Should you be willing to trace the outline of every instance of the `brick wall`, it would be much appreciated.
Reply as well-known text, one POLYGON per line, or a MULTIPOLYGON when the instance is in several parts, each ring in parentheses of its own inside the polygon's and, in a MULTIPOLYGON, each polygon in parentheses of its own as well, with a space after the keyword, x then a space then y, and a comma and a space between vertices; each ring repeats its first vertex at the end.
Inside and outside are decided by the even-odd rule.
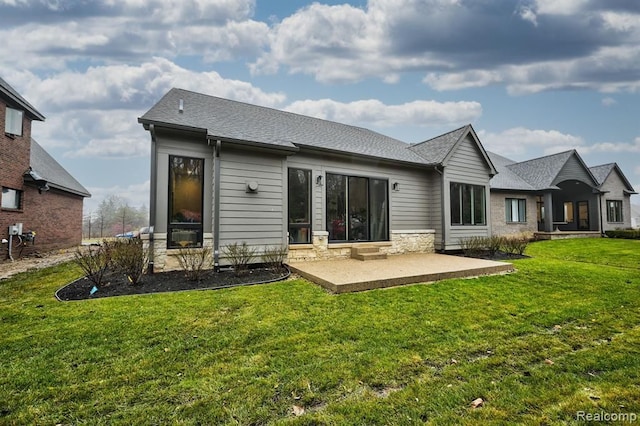
POLYGON ((533 235, 534 232, 537 232, 537 208, 535 196, 521 193, 501 193, 492 191, 490 197, 490 201, 492 228, 493 235, 515 235, 522 234, 533 235), (505 202, 506 198, 526 199, 526 223, 506 223, 505 202))
MULTIPOLYGON (((23 120, 23 136, 8 137, 4 131, 5 127, 6 107, 5 103, 0 100, 0 186, 23 191, 21 209, 17 210, 0 209, 0 239, 9 239, 8 227, 18 222, 23 223, 23 231, 32 230, 36 232, 35 246, 24 249, 23 255, 36 251, 41 252, 76 246, 81 243, 82 233, 82 218, 83 198, 54 189, 40 194, 35 186, 24 184, 24 175, 30 165, 31 121, 25 112, 23 120)), ((3 243, 0 247, 0 262, 6 261, 8 257, 8 245, 3 243)))

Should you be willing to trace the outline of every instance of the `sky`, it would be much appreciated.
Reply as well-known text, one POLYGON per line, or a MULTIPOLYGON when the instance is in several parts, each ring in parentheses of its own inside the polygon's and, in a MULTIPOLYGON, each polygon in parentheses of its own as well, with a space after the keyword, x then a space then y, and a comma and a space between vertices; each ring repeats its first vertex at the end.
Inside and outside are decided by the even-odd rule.
MULTIPOLYGON (((410 143, 420 142, 471 123, 485 148, 518 161, 576 148, 588 166, 617 162, 635 189, 640 191, 640 0, 361 0, 357 1, 247 0, 0 0, 0 75, 47 118, 32 125, 32 136, 94 195, 85 201, 85 215, 95 210, 104 197, 117 194, 133 206, 148 205, 150 136, 136 120, 170 89, 176 87, 364 127, 410 143)), ((631 200, 640 205, 640 195, 631 200)))

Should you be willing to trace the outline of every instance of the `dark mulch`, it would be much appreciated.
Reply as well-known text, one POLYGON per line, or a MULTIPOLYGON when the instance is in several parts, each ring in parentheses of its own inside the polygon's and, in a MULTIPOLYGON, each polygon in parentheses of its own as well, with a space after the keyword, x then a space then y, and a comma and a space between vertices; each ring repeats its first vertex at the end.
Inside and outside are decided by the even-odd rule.
POLYGON ((510 253, 499 251, 493 254, 488 251, 482 251, 477 253, 469 254, 460 253, 457 255, 464 257, 469 257, 482 259, 489 260, 502 261, 507 260, 526 259, 531 257, 523 254, 510 253))
POLYGON ((95 284, 85 277, 75 281, 56 291, 56 297, 62 301, 90 299, 115 296, 191 290, 218 289, 244 285, 268 283, 285 279, 290 275, 289 269, 284 268, 279 271, 263 268, 254 268, 240 276, 236 276, 233 271, 221 271, 216 273, 212 270, 204 273, 202 279, 198 281, 191 281, 186 278, 184 271, 172 271, 144 275, 142 281, 136 285, 132 285, 123 274, 111 272, 106 276, 98 290, 92 294, 90 293, 95 284))

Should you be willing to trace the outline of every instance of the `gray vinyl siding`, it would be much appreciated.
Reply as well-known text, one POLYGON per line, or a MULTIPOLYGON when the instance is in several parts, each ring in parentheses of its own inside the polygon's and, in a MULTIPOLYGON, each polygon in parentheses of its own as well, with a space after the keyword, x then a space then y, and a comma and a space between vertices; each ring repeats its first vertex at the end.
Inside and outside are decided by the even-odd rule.
POLYGON ((434 242, 435 247, 438 251, 442 249, 442 239, 443 221, 442 217, 443 211, 443 190, 442 192, 443 176, 438 172, 434 170, 430 172, 428 186, 429 194, 428 198, 429 204, 429 208, 428 229, 435 229, 434 242))
POLYGON ((220 225, 219 242, 221 249, 230 244, 244 242, 260 251, 265 245, 281 245, 286 242, 284 225, 285 197, 284 192, 286 185, 283 175, 283 165, 284 157, 261 152, 257 153, 247 150, 233 150, 223 143, 220 159, 220 225), (256 193, 247 192, 246 188, 249 181, 256 181, 260 187, 256 193))
POLYGON ((432 202, 430 191, 430 172, 424 169, 415 168, 410 166, 395 166, 367 160, 342 158, 337 156, 308 153, 299 153, 287 158, 287 167, 295 167, 312 171, 312 231, 326 231, 325 214, 325 191, 326 173, 332 173, 371 178, 384 179, 388 181, 389 207, 389 230, 410 230, 429 229, 432 202), (322 176, 323 184, 318 186, 315 182, 317 176, 322 176), (395 191, 391 188, 394 182, 399 183, 399 190, 395 191))
POLYGON ((441 243, 439 249, 452 250, 460 248, 460 239, 476 236, 484 237, 491 235, 491 217, 489 184, 490 176, 490 169, 478 148, 471 138, 471 136, 467 136, 464 140, 459 143, 446 163, 444 171, 444 186, 445 194, 444 201, 445 243, 443 248, 441 243), (451 208, 450 185, 453 182, 485 186, 485 196, 486 204, 485 213, 486 225, 480 225, 468 226, 451 224, 451 208))
POLYGON ((577 156, 573 155, 567 161, 560 171, 557 176, 554 180, 552 184, 556 185, 565 181, 570 180, 576 180, 580 181, 589 185, 595 186, 597 185, 589 175, 586 168, 581 163, 576 157, 577 156))
POLYGON ((190 136, 183 133, 177 133, 158 129, 156 133, 157 155, 157 180, 156 189, 157 205, 154 231, 160 233, 167 233, 168 217, 169 175, 169 156, 174 155, 204 159, 204 164, 203 233, 212 233, 212 208, 213 202, 212 198, 213 178, 213 148, 208 146, 205 137, 190 136))

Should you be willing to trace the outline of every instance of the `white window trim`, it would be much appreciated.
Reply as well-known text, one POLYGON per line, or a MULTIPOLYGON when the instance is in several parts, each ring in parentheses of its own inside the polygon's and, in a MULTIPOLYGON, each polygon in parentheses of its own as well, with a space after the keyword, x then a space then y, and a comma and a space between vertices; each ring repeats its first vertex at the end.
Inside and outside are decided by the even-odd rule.
POLYGON ((6 107, 5 120, 5 133, 17 136, 23 136, 23 123, 24 111, 15 109, 14 108, 6 107))

